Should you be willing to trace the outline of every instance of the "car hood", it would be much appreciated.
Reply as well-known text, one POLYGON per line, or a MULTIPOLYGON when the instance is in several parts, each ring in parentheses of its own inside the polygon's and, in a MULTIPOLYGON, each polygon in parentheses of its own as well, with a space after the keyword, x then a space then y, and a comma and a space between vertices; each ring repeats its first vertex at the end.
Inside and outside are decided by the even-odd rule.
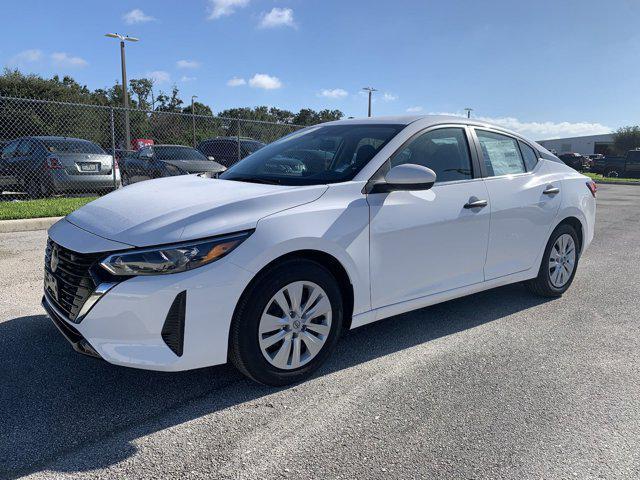
POLYGON ((216 173, 224 171, 225 167, 215 161, 207 160, 161 160, 162 162, 173 165, 189 173, 198 173, 209 172, 216 173))
POLYGON ((87 204, 66 217, 68 221, 78 227, 107 239, 139 247, 179 242, 255 228, 259 219, 271 214, 316 200, 329 188, 325 185, 297 187, 259 184, 206 178, 194 175, 185 175, 141 182, 118 190, 87 204))

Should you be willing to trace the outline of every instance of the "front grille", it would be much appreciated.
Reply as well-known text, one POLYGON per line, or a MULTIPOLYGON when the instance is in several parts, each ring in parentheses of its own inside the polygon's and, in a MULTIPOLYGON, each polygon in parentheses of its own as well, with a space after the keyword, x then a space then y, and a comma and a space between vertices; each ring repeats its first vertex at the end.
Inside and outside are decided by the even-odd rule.
POLYGON ((81 254, 65 248, 48 239, 45 257, 45 290, 49 297, 61 311, 65 313, 70 321, 75 321, 84 303, 95 289, 97 285, 90 272, 92 266, 101 254, 81 254))

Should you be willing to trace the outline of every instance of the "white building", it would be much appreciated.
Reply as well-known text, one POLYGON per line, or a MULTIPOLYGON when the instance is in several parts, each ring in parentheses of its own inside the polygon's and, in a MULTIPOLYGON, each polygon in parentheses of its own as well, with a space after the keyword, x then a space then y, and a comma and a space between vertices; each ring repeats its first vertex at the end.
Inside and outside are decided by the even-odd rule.
POLYGON ((601 153, 606 155, 613 144, 613 134, 596 135, 537 141, 538 143, 549 150, 554 150, 557 154, 570 153, 579 153, 585 155, 601 153))

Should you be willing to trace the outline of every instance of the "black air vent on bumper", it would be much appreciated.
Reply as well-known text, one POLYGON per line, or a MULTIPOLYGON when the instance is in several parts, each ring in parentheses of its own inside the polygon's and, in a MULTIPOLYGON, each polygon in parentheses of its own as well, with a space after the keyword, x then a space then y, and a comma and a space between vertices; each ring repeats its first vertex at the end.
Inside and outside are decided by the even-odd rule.
POLYGON ((186 290, 176 296, 169 310, 163 326, 161 334, 164 341, 171 350, 179 357, 183 354, 185 319, 186 301, 186 290))

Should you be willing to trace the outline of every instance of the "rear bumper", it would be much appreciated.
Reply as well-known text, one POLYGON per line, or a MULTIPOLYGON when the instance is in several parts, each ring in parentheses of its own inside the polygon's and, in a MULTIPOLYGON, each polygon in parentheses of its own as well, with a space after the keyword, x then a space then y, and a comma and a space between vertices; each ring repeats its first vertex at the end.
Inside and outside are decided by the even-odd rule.
POLYGON ((70 175, 65 171, 53 171, 51 177, 51 182, 52 186, 55 191, 89 191, 118 188, 121 184, 121 178, 119 170, 116 170, 115 178, 112 173, 99 175, 70 175))

